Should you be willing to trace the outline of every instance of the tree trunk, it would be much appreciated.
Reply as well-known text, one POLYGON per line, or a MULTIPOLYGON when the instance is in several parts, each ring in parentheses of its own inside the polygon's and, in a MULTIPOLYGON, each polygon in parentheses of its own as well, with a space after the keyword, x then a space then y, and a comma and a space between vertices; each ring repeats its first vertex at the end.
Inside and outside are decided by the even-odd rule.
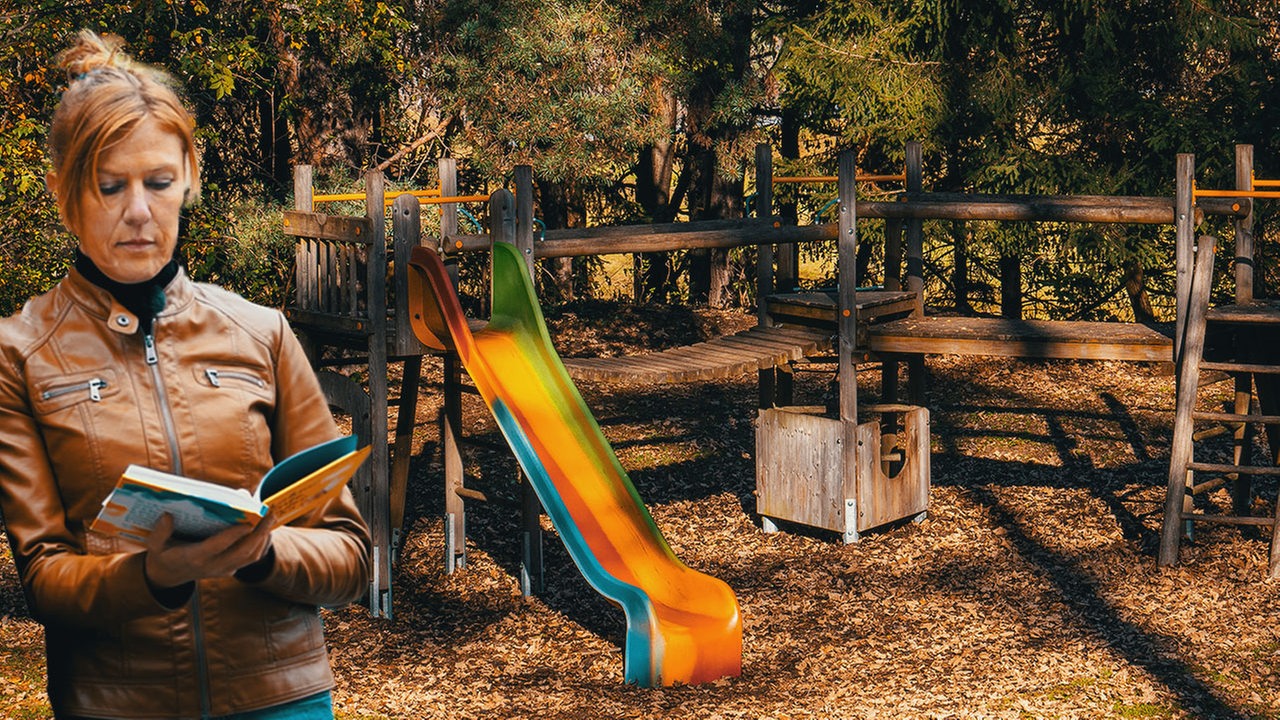
MULTIPOLYGON (((292 131, 297 147, 296 154, 289 157, 285 165, 304 164, 319 164, 319 139, 322 135, 303 97, 300 79, 300 60, 283 31, 279 8, 275 3, 266 4, 268 22, 266 31, 270 46, 274 50, 276 61, 274 80, 274 93, 278 99, 273 99, 273 114, 279 114, 279 122, 285 126, 283 142, 289 144, 289 125, 292 120, 292 131), (279 104, 286 98, 293 99, 292 108, 287 116, 279 111, 279 104)), ((291 168, 286 183, 286 187, 291 187, 291 168)))
MULTIPOLYGON (((548 229, 557 229, 585 226, 585 212, 582 206, 581 195, 571 184, 537 179, 537 184, 543 221, 548 229)), ((573 258, 549 258, 542 261, 550 277, 544 284, 543 290, 546 296, 562 302, 573 300, 576 295, 574 284, 573 258), (545 287, 548 283, 553 287, 545 287)))
MULTIPOLYGON (((788 292, 799 286, 799 244, 791 244, 778 246, 775 257, 776 270, 775 286, 779 291, 788 292)), ((785 159, 798 159, 800 155, 800 136, 801 124, 794 111, 784 109, 782 113, 780 154, 785 159)), ((777 212, 785 225, 798 225, 798 202, 794 193, 788 193, 785 200, 779 201, 775 198, 777 212)))
POLYGON ((1145 286, 1145 269, 1140 259, 1136 258, 1129 258, 1125 264, 1124 284, 1134 315, 1135 321, 1141 323, 1150 323, 1155 322, 1155 313, 1145 286))
POLYGON ((279 109, 276 94, 262 94, 258 102, 259 112, 259 148, 262 179, 272 198, 278 202, 284 203, 292 189, 292 152, 288 124, 279 109))
POLYGON ((1022 303, 1023 299, 1021 263, 1019 257, 1002 254, 999 262, 1001 281, 1000 293, 1001 301, 1001 317, 1009 319, 1022 319, 1022 303))
MULTIPOLYGON (((674 135, 678 120, 678 104, 670 92, 658 92, 664 121, 671 134, 641 150, 636 173, 636 200, 652 223, 666 223, 674 220, 677 208, 672 202, 671 190, 675 153, 674 135)), ((649 300, 665 302, 673 280, 670 253, 639 253, 633 260, 633 297, 638 302, 649 300)))
POLYGON ((874 248, 870 242, 859 242, 855 259, 855 287, 865 287, 870 284, 869 273, 872 253, 874 248))
MULTIPOLYGON (((691 208, 691 220, 721 219, 733 216, 734 208, 741 216, 741 184, 737 183, 735 199, 734 183, 722 177, 717 168, 717 156, 713 150, 704 150, 697 158, 696 192, 691 196, 696 199, 691 208)), ((725 289, 728 280, 728 253, 722 249, 699 249, 689 251, 689 301, 696 303, 705 303, 713 307, 722 307, 726 296, 725 289)))
MULTIPOLYGON (((691 160, 697 164, 695 192, 691 192, 690 215, 695 219, 742 218, 742 191, 741 172, 723 173, 725 158, 718 157, 717 148, 730 147, 749 129, 745 118, 725 119, 713 106, 731 85, 743 82, 750 74, 754 0, 733 0, 725 4, 719 15, 718 41, 724 46, 718 61, 706 64, 699 73, 688 97, 687 131, 689 135, 691 160)), ((714 306, 722 306, 727 296, 728 252, 720 250, 690 253, 690 301, 704 301, 714 306)))
POLYGON ((955 294, 954 309, 961 313, 972 313, 973 310, 968 297, 969 285, 967 263, 967 247, 968 231, 966 223, 962 221, 952 222, 953 256, 952 286, 955 294))

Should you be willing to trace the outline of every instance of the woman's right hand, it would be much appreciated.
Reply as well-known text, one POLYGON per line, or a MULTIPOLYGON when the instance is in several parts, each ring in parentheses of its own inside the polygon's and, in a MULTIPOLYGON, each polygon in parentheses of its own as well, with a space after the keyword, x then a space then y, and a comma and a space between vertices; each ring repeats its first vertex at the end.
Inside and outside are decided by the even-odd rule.
POLYGON ((144 567, 147 580, 154 588, 163 589, 171 588, 204 578, 230 577, 238 570, 263 558, 271 548, 271 523, 266 517, 255 526, 235 525, 196 543, 173 539, 173 518, 166 513, 157 524, 148 540, 144 567))

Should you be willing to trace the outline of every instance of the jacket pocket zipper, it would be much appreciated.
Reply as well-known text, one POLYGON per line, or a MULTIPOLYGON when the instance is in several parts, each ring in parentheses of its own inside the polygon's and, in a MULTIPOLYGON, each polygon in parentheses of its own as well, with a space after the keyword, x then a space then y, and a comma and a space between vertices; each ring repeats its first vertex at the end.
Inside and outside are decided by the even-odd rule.
POLYGON ((213 387, 221 387, 221 379, 232 379, 250 383, 260 388, 265 388, 266 384, 263 380, 251 374, 233 371, 227 371, 210 368, 205 371, 206 376, 213 387))
POLYGON ((100 378, 93 378, 85 382, 53 388, 42 392, 41 398, 46 401, 69 394, 83 391, 87 389, 90 398, 93 402, 97 402, 101 401, 100 389, 108 387, 107 381, 100 378))

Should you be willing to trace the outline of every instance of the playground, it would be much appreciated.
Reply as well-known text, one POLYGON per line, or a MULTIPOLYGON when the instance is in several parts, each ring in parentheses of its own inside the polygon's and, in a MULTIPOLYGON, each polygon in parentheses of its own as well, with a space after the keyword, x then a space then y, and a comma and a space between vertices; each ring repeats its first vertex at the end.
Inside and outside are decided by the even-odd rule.
MULTIPOLYGON (((478 398, 463 403, 465 428, 493 446, 467 456, 496 498, 469 511, 468 567, 446 576, 439 560, 443 537, 437 393, 424 391, 415 428, 405 547, 396 567, 395 617, 379 620, 359 605, 324 614, 338 679, 339 718, 1098 718, 1269 718, 1280 712, 1280 638, 1272 622, 1278 587, 1266 581, 1267 533, 1208 525, 1171 569, 1155 565, 1172 425, 1173 377, 1154 364, 930 357, 933 471, 928 520, 890 525, 846 546, 835 533, 794 528, 764 535, 755 516, 752 425, 757 391, 754 377, 660 387, 580 383, 581 390, 673 550, 687 565, 729 582, 742 608, 742 676, 696 686, 640 688, 622 682, 623 615, 587 585, 554 535, 545 540, 546 588, 537 598, 522 597, 517 577, 515 462, 478 398)), ((748 315, 722 311, 644 308, 584 303, 547 316, 551 331, 564 355, 633 352, 692 342, 753 324, 748 315)), ((8 717, 43 718, 42 637, 23 604, 7 553, 0 565, 0 707, 15 709, 8 717)), ((817 364, 797 372, 796 396, 818 400, 828 392, 835 366, 817 364)), ((862 375, 874 386, 876 370, 869 366, 862 375)))
MULTIPOLYGON (((321 387, 308 418, 333 416, 369 455, 348 485, 371 541, 360 600, 341 607, 290 606, 322 621, 334 676, 334 720, 676 718, 773 720, 1129 718, 1280 720, 1280 261, 1275 79, 1280 72, 1280 3, 1233 3, 611 3, 31 3, 0 18, 4 111, 0 113, 0 317, 60 281, 84 230, 50 190, 48 114, 88 71, 63 73, 65 39, 82 27, 119 36, 128 55, 165 70, 198 123, 199 183, 189 175, 176 253, 191 275, 283 313, 321 387)), ((44 586, 16 572, 26 549, 21 514, 0 530, 15 552, 0 552, 0 720, 53 720, 46 685, 58 703, 58 650, 134 631, 81 612, 85 632, 63 643, 40 601, 44 586)), ((195 671, 161 679, 218 703, 221 669, 242 664, 207 595, 192 594, 190 645, 195 671)), ((151 367, 161 421, 188 407, 203 439, 202 404, 168 392, 168 376, 151 367)), ((97 553, 78 504, 62 490, 71 549, 97 553)), ((99 413, 107 376, 94 375, 72 413, 99 413)), ((197 447, 169 432, 168 464, 181 471, 197 447)), ((124 685, 150 673, 127 646, 118 660, 124 685)), ((74 391, 44 384, 25 388, 31 414, 55 412, 32 401, 74 391)), ((291 661, 268 616, 263 622, 272 663, 291 661)), ((286 606, 307 596, 270 586, 234 588, 239 598, 274 591, 286 606)), ((20 469, 4 485, 34 508, 20 469)), ((142 357, 161 362, 154 322, 142 357)), ((115 189, 93 160, 99 200, 115 189)), ((120 561, 60 556, 64 568, 120 561)))
MULTIPOLYGON (((368 604, 323 611, 338 682, 335 697, 339 718, 714 718, 1068 718, 1072 717, 1271 718, 1280 710, 1280 636, 1267 621, 1276 603, 1275 484, 1241 485, 1244 476, 1272 474, 1267 435, 1192 429, 1192 421, 1274 425, 1275 412, 1249 413, 1247 386, 1219 380, 1275 372, 1267 358, 1242 355, 1220 328, 1275 319, 1269 305, 1250 305, 1250 274, 1236 274, 1237 304, 1207 309, 1215 243, 1209 235, 1193 241, 1193 158, 1179 155, 1176 198, 913 196, 891 203, 841 202, 839 221, 821 228, 791 228, 765 221, 599 229, 587 238, 560 232, 531 244, 529 170, 516 168, 516 191, 491 194, 487 234, 461 235, 442 213, 440 248, 490 251, 492 292, 487 325, 465 314, 434 239, 423 236, 419 199, 385 199, 379 173, 366 175, 366 217, 315 214, 304 170, 298 210, 284 214, 285 231, 298 238, 298 298, 288 311, 305 334, 324 389, 353 433, 376 438, 374 469, 354 482, 376 542, 368 604), (1177 241, 1180 356, 1165 329, 1118 322, 1034 322, 921 314, 917 297, 920 248, 913 220, 956 217, 1173 225, 1177 241), (595 299, 541 306, 528 277, 531 257, 573 254, 587 240, 626 253, 678 243, 715 247, 832 239, 841 278, 854 276, 858 216, 905 220, 906 279, 886 272, 884 289, 772 294, 762 261, 756 312, 595 299)), ((0 568, 0 703, 16 717, 44 718, 42 639, 7 560, 0 568)), ((1194 209, 1228 216, 1246 239, 1250 214, 1204 196, 1194 209)), ((853 199, 857 174, 848 153, 839 162, 839 197, 853 199)), ((759 149, 757 188, 768 189, 768 148, 759 149)), ((442 201, 457 200, 447 162, 441 170, 442 201)))

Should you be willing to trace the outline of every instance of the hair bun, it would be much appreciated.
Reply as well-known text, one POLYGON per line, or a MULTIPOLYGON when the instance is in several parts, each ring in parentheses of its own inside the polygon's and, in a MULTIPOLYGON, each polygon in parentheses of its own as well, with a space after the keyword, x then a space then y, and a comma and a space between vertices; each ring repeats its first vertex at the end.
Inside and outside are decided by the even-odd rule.
POLYGON ((58 64, 67 71, 68 81, 72 82, 96 70, 108 68, 130 69, 131 63, 129 56, 122 51, 125 41, 121 37, 112 34, 100 35, 90 30, 81 30, 74 44, 59 55, 58 64))

